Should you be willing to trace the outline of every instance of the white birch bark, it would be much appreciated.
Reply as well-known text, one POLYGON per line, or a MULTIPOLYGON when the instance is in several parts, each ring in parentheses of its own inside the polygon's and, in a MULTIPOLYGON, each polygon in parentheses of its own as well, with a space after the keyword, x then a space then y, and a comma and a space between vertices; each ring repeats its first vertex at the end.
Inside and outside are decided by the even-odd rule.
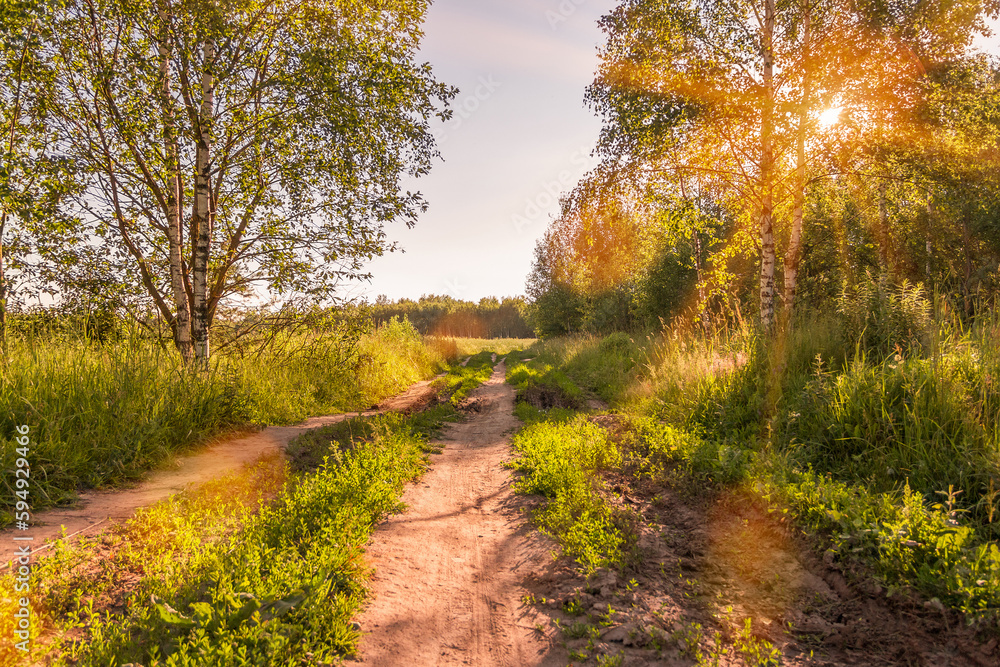
POLYGON ((196 150, 195 197, 192 230, 193 257, 192 262, 192 329, 195 359, 201 364, 206 364, 210 354, 209 339, 208 285, 208 272, 214 217, 211 195, 211 155, 213 135, 214 98, 215 84, 214 69, 216 50, 214 39, 208 36, 203 43, 202 80, 202 96, 198 119, 196 150))
POLYGON ((773 39, 775 16, 775 0, 765 0, 765 18, 762 39, 764 96, 761 129, 761 185, 762 189, 760 229, 761 251, 760 278, 760 315, 762 328, 766 334, 772 333, 774 321, 774 299, 775 287, 774 282, 776 258, 775 242, 773 231, 773 196, 774 166, 773 143, 774 84, 773 73, 774 62, 773 39))
POLYGON ((158 38, 158 51, 160 63, 160 100, 163 128, 164 152, 167 164, 167 182, 165 190, 167 209, 168 261, 176 316, 172 325, 176 345, 185 363, 189 363, 193 356, 190 304, 184 283, 182 245, 181 205, 182 183, 174 101, 172 93, 173 77, 172 72, 173 38, 170 31, 172 16, 169 0, 163 0, 158 9, 158 17, 161 23, 158 38))

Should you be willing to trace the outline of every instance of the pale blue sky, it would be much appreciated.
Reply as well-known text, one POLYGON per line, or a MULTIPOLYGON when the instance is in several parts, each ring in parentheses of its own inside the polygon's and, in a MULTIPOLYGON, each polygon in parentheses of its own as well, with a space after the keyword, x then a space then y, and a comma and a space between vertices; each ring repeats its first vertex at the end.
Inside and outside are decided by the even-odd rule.
MULTIPOLYGON (((372 282, 355 286, 349 291, 355 295, 419 298, 422 294, 445 294, 464 299, 522 294, 536 241, 558 210, 557 193, 569 190, 594 162, 589 155, 600 130, 599 119, 583 106, 583 97, 597 67, 597 49, 604 41, 596 21, 617 6, 617 0, 435 0, 427 18, 421 58, 432 64, 439 79, 461 89, 454 103, 455 117, 437 131, 443 158, 429 175, 406 185, 423 193, 431 206, 413 229, 391 224, 388 235, 406 251, 388 254, 371 262, 372 282)), ((992 53, 1000 53, 996 36, 976 43, 992 53)))
POLYGON ((436 0, 429 11, 421 57, 432 64, 439 79, 459 88, 453 119, 439 128, 439 144, 445 162, 438 162, 430 175, 407 185, 423 193, 431 206, 413 229, 391 224, 388 235, 406 249, 371 261, 372 283, 353 289, 374 299, 378 295, 416 298, 424 294, 446 294, 465 299, 522 294, 535 242, 558 209, 557 194, 570 189, 592 164, 589 153, 600 131, 600 121, 582 104, 586 86, 592 81, 597 65, 596 49, 604 41, 596 20, 616 6, 615 0, 436 0))

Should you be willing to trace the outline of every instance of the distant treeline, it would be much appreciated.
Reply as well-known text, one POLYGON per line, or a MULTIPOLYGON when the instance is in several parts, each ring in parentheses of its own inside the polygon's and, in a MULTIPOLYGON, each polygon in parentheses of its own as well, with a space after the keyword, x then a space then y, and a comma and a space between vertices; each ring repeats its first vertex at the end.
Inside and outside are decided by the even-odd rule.
POLYGON ((448 296, 428 295, 417 300, 405 299, 390 301, 382 295, 374 303, 367 306, 372 318, 377 325, 390 320, 394 317, 406 318, 421 334, 457 337, 484 338, 534 338, 534 331, 524 317, 526 302, 522 297, 505 298, 487 297, 476 302, 459 300, 448 296))

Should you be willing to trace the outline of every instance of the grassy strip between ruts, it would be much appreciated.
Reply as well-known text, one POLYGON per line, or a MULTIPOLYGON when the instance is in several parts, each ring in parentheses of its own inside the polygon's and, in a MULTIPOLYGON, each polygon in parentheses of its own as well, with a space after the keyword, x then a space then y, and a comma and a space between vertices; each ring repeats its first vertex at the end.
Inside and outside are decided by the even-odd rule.
POLYGON ((516 414, 527 424, 512 438, 512 447, 517 456, 508 465, 522 474, 515 487, 519 493, 543 495, 548 501, 533 514, 539 528, 558 542, 564 554, 572 559, 588 574, 602 567, 623 567, 635 546, 635 534, 632 515, 607 504, 600 473, 621 466, 621 454, 603 429, 566 406, 579 405, 582 392, 565 374, 542 362, 511 360, 506 378, 519 390, 516 414))
MULTIPOLYGON (((363 598, 366 572, 361 553, 371 531, 384 516, 400 509, 399 496, 406 482, 421 474, 425 466, 428 435, 455 412, 444 404, 412 418, 394 414, 352 420, 354 432, 364 435, 347 440, 306 435, 316 448, 325 445, 330 454, 314 471, 293 473, 277 459, 153 506, 100 539, 61 549, 37 565, 32 601, 35 659, 50 650, 54 663, 103 666, 135 662, 153 666, 270 665, 321 664, 351 654, 359 637, 350 620, 363 598)), ((4 599, 0 615, 0 654, 7 665, 21 657, 11 644, 13 601, 4 599)))
POLYGON ((483 350, 470 357, 464 366, 457 361, 449 364, 447 375, 435 382, 435 386, 441 394, 449 396, 451 404, 457 406, 468 397, 473 390, 491 377, 493 368, 493 353, 489 350, 483 350))

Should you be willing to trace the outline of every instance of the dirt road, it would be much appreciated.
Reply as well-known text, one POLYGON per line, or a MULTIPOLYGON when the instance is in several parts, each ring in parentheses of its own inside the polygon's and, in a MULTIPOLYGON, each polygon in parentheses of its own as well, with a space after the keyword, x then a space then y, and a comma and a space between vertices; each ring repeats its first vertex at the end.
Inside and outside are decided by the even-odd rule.
MULTIPOLYGON (((64 527, 68 536, 78 537, 95 533, 115 522, 127 519, 139 508, 152 505, 184 489, 219 477, 281 450, 293 439, 303 432, 359 414, 347 413, 310 418, 300 424, 284 427, 271 426, 245 436, 223 438, 194 454, 178 458, 173 465, 151 473, 142 483, 131 489, 92 490, 80 493, 78 502, 71 507, 46 510, 33 514, 33 524, 27 532, 16 532, 20 536, 32 536, 35 552, 61 535, 64 527)), ((399 411, 421 409, 434 392, 430 386, 432 379, 415 383, 401 394, 385 401, 375 410, 359 413, 366 415, 393 410, 399 411)), ((12 540, 15 529, 0 530, 0 565, 6 565, 16 554, 20 544, 12 540)))
POLYGON ((402 496, 409 509, 392 517, 374 533, 368 555, 374 570, 371 601, 359 619, 363 634, 358 661, 368 665, 407 665, 411 667, 446 665, 566 665, 566 650, 556 645, 546 622, 542 633, 534 626, 545 619, 522 603, 523 583, 531 574, 551 563, 552 544, 531 527, 522 511, 523 503, 511 490, 511 473, 501 465, 509 456, 509 434, 519 422, 513 417, 514 389, 504 383, 505 368, 502 362, 495 367, 491 379, 472 393, 468 421, 450 426, 442 439, 443 453, 432 457, 432 469, 402 496))

